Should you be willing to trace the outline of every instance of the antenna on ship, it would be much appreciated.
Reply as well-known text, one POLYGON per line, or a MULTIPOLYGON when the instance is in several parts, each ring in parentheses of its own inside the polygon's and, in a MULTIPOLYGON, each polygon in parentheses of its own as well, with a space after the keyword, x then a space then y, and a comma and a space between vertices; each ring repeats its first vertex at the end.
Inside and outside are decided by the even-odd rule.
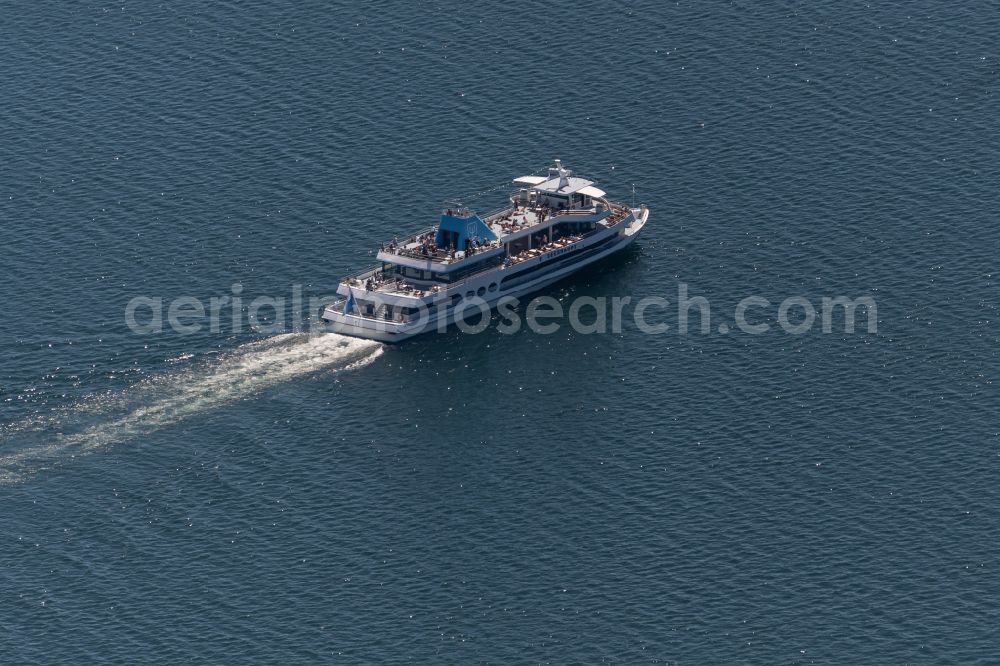
POLYGON ((555 170, 560 178, 557 190, 561 189, 569 184, 567 178, 572 173, 571 171, 562 167, 561 159, 557 158, 554 160, 555 164, 555 170))
POLYGON ((635 183, 632 183, 632 208, 635 208, 635 183))

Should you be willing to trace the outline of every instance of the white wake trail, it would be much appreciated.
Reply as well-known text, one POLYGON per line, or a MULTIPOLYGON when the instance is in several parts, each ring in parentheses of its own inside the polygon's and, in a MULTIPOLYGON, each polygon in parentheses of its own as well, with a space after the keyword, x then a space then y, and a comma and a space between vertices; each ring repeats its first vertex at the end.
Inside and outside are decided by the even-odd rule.
MULTIPOLYGON (((25 433, 45 435, 49 441, 0 454, 0 484, 18 482, 36 466, 64 458, 87 454, 150 433, 201 412, 250 396, 268 387, 323 369, 332 369, 340 372, 353 371, 371 363, 382 354, 383 348, 379 343, 329 333, 310 337, 306 334, 286 334, 243 345, 205 366, 155 377, 101 403, 112 407, 96 413, 98 423, 69 434, 58 432, 66 427, 60 418, 44 418, 8 426, 0 437, 0 450, 13 439, 25 433), (143 403, 112 418, 113 404, 143 403)), ((84 408, 81 413, 91 417, 96 415, 84 408)))

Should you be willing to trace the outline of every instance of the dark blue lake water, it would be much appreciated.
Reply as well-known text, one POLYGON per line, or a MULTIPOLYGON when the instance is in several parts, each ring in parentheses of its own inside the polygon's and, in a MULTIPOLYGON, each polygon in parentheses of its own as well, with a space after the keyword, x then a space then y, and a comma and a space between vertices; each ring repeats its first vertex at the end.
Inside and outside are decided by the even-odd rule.
POLYGON ((0 28, 0 267, 5 283, 0 341, 0 658, 3 664, 149 663, 760 664, 994 664, 1000 657, 998 349, 998 12, 970 2, 570 3, 476 6, 465 3, 264 3, 7 3, 0 28), (129 299, 225 296, 239 283, 243 298, 329 295, 342 275, 372 263, 378 242, 433 224, 444 199, 484 191, 485 210, 504 200, 495 188, 556 158, 596 180, 615 199, 647 203, 651 222, 633 248, 543 292, 567 304, 579 296, 676 297, 679 283, 712 303, 710 333, 644 335, 629 318, 618 334, 435 333, 392 348, 332 335, 266 334, 224 319, 219 329, 137 335, 124 322, 129 299), (792 296, 817 304, 837 296, 875 300, 878 331, 830 332, 785 333, 776 323, 777 304, 792 296), (775 304, 752 312, 768 333, 718 332, 748 295, 775 304))

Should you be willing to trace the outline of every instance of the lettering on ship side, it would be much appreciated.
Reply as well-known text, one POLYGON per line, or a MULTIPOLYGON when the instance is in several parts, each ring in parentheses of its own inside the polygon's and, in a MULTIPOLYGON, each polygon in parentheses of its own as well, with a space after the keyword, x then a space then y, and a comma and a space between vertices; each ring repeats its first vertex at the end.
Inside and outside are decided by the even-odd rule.
POLYGON ((574 248, 570 247, 560 248, 561 249, 554 250, 543 255, 543 259, 547 260, 547 259, 555 257, 565 253, 574 248))

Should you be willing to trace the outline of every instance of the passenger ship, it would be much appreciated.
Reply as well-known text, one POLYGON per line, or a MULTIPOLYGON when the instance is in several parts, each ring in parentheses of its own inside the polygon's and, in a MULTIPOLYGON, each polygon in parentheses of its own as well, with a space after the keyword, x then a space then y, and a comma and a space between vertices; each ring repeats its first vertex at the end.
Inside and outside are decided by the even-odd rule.
POLYGON ((522 186, 511 195, 508 207, 483 217, 461 204, 443 211, 438 225, 405 238, 380 245, 377 257, 379 265, 343 279, 336 292, 344 298, 326 306, 321 314, 332 330, 343 334, 394 343, 427 331, 441 330, 472 313, 492 309, 502 300, 533 292, 630 245, 642 230, 650 214, 644 204, 637 208, 610 201, 592 180, 574 176, 557 158, 546 176, 521 176, 512 182, 522 186))

